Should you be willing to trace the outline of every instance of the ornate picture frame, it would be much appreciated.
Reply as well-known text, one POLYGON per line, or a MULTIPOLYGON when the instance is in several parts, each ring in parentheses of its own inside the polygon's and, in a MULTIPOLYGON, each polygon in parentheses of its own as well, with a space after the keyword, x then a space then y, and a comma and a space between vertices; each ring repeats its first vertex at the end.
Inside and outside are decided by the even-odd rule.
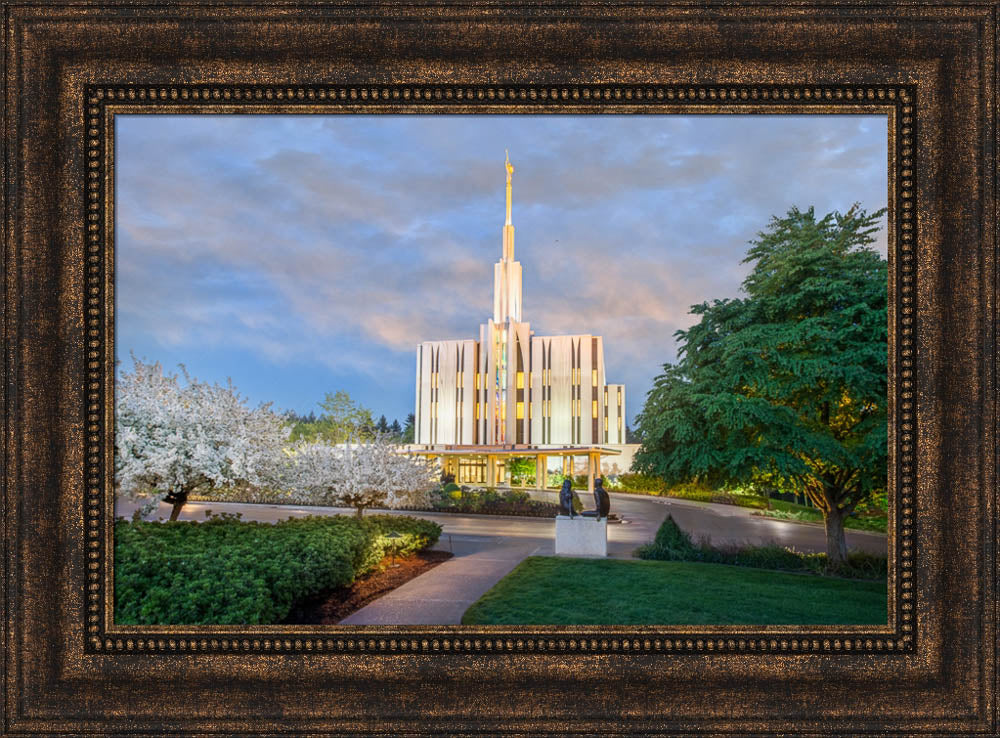
POLYGON ((532 2, 502 9, 494 4, 120 5, 5 2, 4 492, 5 733, 445 733, 883 733, 996 734, 997 728, 996 259, 997 255, 996 120, 998 5, 605 6, 532 2), (886 114, 889 124, 889 623, 885 626, 369 626, 119 626, 112 618, 114 227, 114 115, 218 113, 761 113, 886 114))

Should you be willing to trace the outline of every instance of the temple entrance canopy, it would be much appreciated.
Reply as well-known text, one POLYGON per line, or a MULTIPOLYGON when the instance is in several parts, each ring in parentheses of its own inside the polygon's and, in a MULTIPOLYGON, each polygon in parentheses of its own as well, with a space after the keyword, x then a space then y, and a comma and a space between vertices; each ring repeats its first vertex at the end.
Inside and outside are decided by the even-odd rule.
POLYGON ((600 475, 601 457, 621 454, 619 449, 600 446, 557 446, 547 447, 512 445, 444 445, 422 448, 409 447, 408 453, 438 460, 444 473, 454 474, 457 484, 480 484, 486 486, 510 485, 511 477, 510 461, 517 458, 533 458, 535 462, 535 487, 541 490, 548 489, 549 460, 555 458, 561 459, 562 476, 573 476, 576 458, 584 457, 587 461, 588 490, 593 494, 595 477, 600 475))

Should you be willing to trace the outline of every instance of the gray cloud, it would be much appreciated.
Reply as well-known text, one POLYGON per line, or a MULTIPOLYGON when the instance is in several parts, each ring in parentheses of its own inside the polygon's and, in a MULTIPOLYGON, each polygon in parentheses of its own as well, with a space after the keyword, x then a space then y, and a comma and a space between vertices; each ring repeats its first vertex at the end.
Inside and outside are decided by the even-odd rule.
MULTIPOLYGON (((609 378, 629 383, 629 413, 634 414, 660 364, 675 358, 674 332, 691 324, 690 305, 734 294, 749 267, 740 263, 750 238, 792 205, 844 211, 856 200, 871 211, 885 205, 887 196, 885 120, 842 117, 619 116, 163 117, 119 118, 117 186, 117 315, 120 352, 136 349, 151 358, 192 364, 206 347, 244 357, 233 373, 237 385, 279 372, 286 379, 266 399, 303 410, 342 382, 363 397, 369 385, 394 388, 379 411, 394 417, 408 411, 414 346, 423 339, 473 337, 492 310, 492 264, 499 256, 503 206, 503 148, 510 148, 515 167, 514 213, 517 253, 525 271, 525 317, 539 333, 588 332, 604 335, 609 378)), ((876 245, 885 253, 885 232, 876 245)))

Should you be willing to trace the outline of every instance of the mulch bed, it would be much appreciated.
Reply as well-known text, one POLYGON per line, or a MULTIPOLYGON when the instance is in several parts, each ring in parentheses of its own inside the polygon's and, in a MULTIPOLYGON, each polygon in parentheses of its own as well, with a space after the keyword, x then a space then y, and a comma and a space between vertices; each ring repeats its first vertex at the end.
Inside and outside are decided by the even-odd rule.
POLYGON ((389 568, 390 558, 384 559, 378 569, 357 579, 352 585, 325 592, 295 605, 287 617, 283 620, 283 624, 315 624, 332 625, 376 599, 452 557, 452 553, 445 551, 425 550, 408 557, 395 559, 397 567, 389 568))

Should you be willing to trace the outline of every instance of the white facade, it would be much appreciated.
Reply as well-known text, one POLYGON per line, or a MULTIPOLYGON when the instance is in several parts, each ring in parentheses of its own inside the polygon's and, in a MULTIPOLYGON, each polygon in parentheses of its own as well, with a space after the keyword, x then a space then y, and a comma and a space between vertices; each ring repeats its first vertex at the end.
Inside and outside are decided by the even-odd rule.
POLYGON ((589 334, 538 337, 522 319, 522 266, 514 257, 514 227, 511 221, 511 183, 513 167, 507 160, 506 220, 502 230, 502 254, 494 269, 494 316, 480 327, 478 340, 427 341, 417 346, 415 443, 422 445, 483 445, 582 446, 625 443, 625 386, 606 383, 602 337, 589 334))

